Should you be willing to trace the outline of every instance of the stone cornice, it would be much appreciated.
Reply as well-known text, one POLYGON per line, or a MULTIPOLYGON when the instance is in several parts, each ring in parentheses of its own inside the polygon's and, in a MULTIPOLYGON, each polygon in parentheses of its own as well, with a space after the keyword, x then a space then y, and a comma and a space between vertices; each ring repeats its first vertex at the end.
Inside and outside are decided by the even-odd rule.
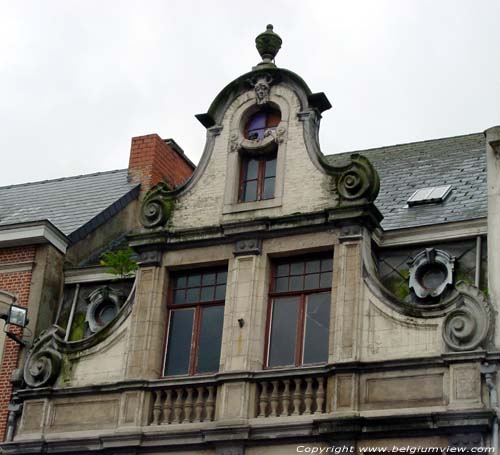
POLYGON ((446 367, 452 364, 467 362, 486 362, 493 363, 500 362, 500 352, 492 351, 476 350, 478 351, 466 352, 446 353, 439 356, 424 357, 396 360, 384 360, 368 362, 350 362, 330 364, 321 366, 290 368, 277 368, 255 371, 244 371, 222 372, 211 375, 164 378, 152 380, 130 380, 87 386, 59 388, 46 387, 18 390, 14 392, 14 401, 55 397, 60 398, 70 396, 122 392, 132 390, 154 390, 160 388, 181 386, 214 385, 225 383, 246 381, 251 382, 282 377, 319 376, 323 375, 327 376, 340 373, 362 373, 391 371, 405 369, 412 369, 416 370, 430 368, 446 367))
POLYGON ((466 427, 470 431, 487 431, 494 415, 494 411, 486 410, 446 411, 436 408, 423 408, 412 414, 394 413, 390 416, 374 415, 364 412, 354 412, 350 415, 303 416, 306 418, 251 419, 232 425, 218 425, 214 422, 208 423, 184 425, 152 426, 141 428, 132 428, 118 432, 112 431, 72 433, 68 435, 61 433, 47 434, 5 443, 0 446, 5 455, 12 455, 50 453, 80 454, 99 453, 103 450, 112 449, 114 454, 137 454, 165 447, 171 449, 176 447, 211 448, 228 440, 244 442, 248 446, 264 442, 274 444, 297 441, 305 442, 321 440, 331 442, 352 438, 361 439, 368 437, 394 437, 395 433, 407 436, 417 435, 423 432, 428 436, 450 431, 456 431, 466 427))
POLYGON ((487 234, 487 218, 481 218, 477 219, 450 223, 438 224, 393 230, 389 231, 384 231, 381 229, 376 229, 373 235, 373 239, 378 246, 383 247, 391 247, 421 244, 428 244, 434 242, 461 240, 487 234))
POLYGON ((42 221, 22 223, 0 226, 0 247, 6 247, 45 243, 50 243, 64 254, 69 244, 68 238, 48 220, 42 220, 42 221))
POLYGON ((233 242, 242 238, 253 237, 267 238, 278 237, 311 232, 318 232, 348 224, 354 224, 358 223, 373 229, 377 226, 382 217, 375 205, 371 204, 328 210, 317 212, 295 214, 272 218, 268 217, 242 221, 228 221, 216 226, 208 226, 200 228, 177 230, 175 228, 150 230, 130 235, 129 238, 131 246, 139 250, 157 249, 176 249, 227 243, 233 242))

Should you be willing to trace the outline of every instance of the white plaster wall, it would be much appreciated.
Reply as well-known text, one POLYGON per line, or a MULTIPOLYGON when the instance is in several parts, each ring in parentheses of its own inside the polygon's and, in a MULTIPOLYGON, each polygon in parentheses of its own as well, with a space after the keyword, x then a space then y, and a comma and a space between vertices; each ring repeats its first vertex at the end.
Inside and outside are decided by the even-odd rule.
POLYGON ((114 382, 125 379, 125 370, 127 355, 127 339, 130 322, 129 317, 116 332, 111 334, 107 338, 97 345, 87 350, 79 352, 76 357, 72 359, 71 378, 71 386, 80 386, 93 385, 114 382))
POLYGON ((301 109, 299 99, 291 89, 283 85, 278 85, 271 88, 271 98, 285 100, 290 111, 285 142, 280 148, 279 153, 283 153, 284 147, 286 156, 284 175, 284 193, 281 207, 254 210, 223 215, 225 182, 228 156, 230 152, 230 135, 235 113, 240 106, 256 95, 251 90, 235 99, 224 115, 223 128, 220 135, 216 137, 213 152, 205 170, 195 185, 187 192, 179 196, 172 220, 172 228, 177 229, 218 225, 221 221, 252 219, 262 216, 277 216, 301 212, 312 212, 321 210, 334 204, 329 189, 331 177, 321 171, 313 164, 307 152, 303 134, 303 122, 299 121, 297 114, 301 109))
POLYGON ((362 361, 385 360, 403 358, 414 358, 423 356, 440 355, 442 348, 442 341, 441 332, 442 318, 424 319, 414 318, 400 314, 393 310, 387 305, 380 301, 367 290, 363 305, 361 356, 362 361))

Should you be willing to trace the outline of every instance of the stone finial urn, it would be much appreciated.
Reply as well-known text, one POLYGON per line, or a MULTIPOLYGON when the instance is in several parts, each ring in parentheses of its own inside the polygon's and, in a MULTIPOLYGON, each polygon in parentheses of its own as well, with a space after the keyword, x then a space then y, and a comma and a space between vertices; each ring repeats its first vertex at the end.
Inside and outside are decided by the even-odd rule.
POLYGON ((273 25, 270 24, 266 26, 266 31, 258 35, 255 40, 257 49, 262 58, 262 64, 271 64, 277 54, 281 48, 282 40, 278 34, 273 31, 273 25))

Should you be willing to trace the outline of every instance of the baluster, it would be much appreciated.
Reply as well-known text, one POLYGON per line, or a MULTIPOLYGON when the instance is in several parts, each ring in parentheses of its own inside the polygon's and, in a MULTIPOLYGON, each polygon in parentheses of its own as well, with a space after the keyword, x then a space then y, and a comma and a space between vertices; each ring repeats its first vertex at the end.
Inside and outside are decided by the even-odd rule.
POLYGON ((172 412, 172 389, 167 389, 166 394, 163 406, 163 424, 170 424, 171 420, 172 412))
POLYGON ((319 377, 318 379, 317 377, 318 383, 318 388, 316 394, 316 413, 319 414, 323 413, 323 407, 325 400, 324 378, 323 377, 319 377))
POLYGON ((191 421, 191 417, 193 406, 193 388, 189 387, 187 390, 187 395, 184 406, 185 414, 184 420, 189 423, 191 421))
POLYGON ((267 389, 267 385, 268 385, 267 381, 263 381, 261 385, 261 391, 259 399, 259 413, 258 417, 266 417, 267 415, 268 398, 267 389))
POLYGON ((208 394, 206 402, 206 411, 207 419, 208 421, 212 421, 214 420, 215 400, 214 392, 214 388, 213 386, 209 386, 208 388, 207 386, 208 394))
POLYGON ((154 393, 155 397, 153 408, 153 418, 152 425, 159 425, 160 421, 162 407, 161 398, 161 391, 156 391, 152 393, 154 393))
POLYGON ((293 399, 293 403, 294 409, 292 415, 297 416, 301 414, 300 410, 301 400, 302 402, 301 382, 302 382, 300 378, 296 378, 298 379, 294 379, 295 389, 294 387, 293 399))
POLYGON ((202 422, 202 416, 204 404, 203 402, 204 396, 204 387, 197 387, 197 398, 195 404, 195 416, 194 420, 198 422, 202 422))
POLYGON ((304 397, 305 406, 305 410, 304 413, 307 414, 312 414, 313 391, 312 384, 312 378, 306 378, 306 389, 304 397))
POLYGON ((290 393, 290 380, 286 379, 285 381, 284 379, 284 388, 282 396, 282 405, 283 409, 282 411, 282 415, 287 416, 289 415, 290 409, 291 396, 290 393))
POLYGON ((182 417, 183 399, 182 401, 183 390, 179 388, 177 389, 176 390, 176 399, 174 403, 174 422, 179 424, 182 423, 182 417))
POLYGON ((278 415, 277 411, 278 407, 279 398, 278 391, 279 384, 278 381, 271 381, 272 386, 272 390, 270 398, 271 409, 271 413, 270 416, 273 417, 277 417, 278 415))

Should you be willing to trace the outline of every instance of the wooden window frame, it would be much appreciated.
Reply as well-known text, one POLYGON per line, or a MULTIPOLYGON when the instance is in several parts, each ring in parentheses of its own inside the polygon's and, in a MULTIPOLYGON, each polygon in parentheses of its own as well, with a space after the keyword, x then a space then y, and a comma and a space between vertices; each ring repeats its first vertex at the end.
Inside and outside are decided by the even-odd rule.
POLYGON ((277 152, 274 152, 267 155, 258 157, 251 155, 243 156, 241 159, 239 182, 239 186, 238 203, 248 203, 273 199, 275 197, 276 189, 276 170, 274 176, 267 178, 275 178, 275 185, 272 198, 263 198, 264 191, 264 187, 266 179, 265 173, 266 169, 266 163, 273 160, 276 160, 275 170, 277 166, 277 152), (244 200, 246 182, 257 180, 257 194, 255 200, 249 201, 244 200), (248 165, 250 160, 258 160, 258 168, 257 179, 246 179, 246 175, 248 171, 248 165))
MULTIPOLYGON (((293 257, 284 259, 280 259, 272 263, 271 272, 265 330, 264 365, 264 369, 271 369, 291 367, 297 367, 315 365, 315 364, 305 364, 303 363, 305 323, 305 315, 307 303, 307 297, 312 294, 331 293, 332 289, 332 280, 329 287, 310 289, 302 289, 299 291, 291 291, 275 292, 274 288, 275 286, 276 270, 279 265, 300 261, 332 259, 332 268, 331 272, 333 281, 333 256, 328 253, 319 253, 321 254, 293 257), (299 306, 296 331, 296 344, 294 354, 294 364, 284 365, 269 366, 269 358, 271 343, 271 338, 273 299, 281 297, 295 297, 299 295, 299 306)), ((304 268, 303 278, 307 275, 304 268)), ((293 275, 289 273, 288 278, 293 275)), ((325 362, 317 363, 316 364, 321 364, 325 362)))
MULTIPOLYGON (((226 298, 207 301, 199 301, 192 303, 174 304, 174 291, 180 289, 189 289, 187 288, 176 288, 173 283, 177 276, 185 274, 186 276, 200 274, 216 273, 216 281, 218 272, 226 272, 225 291, 225 297, 227 290, 227 275, 228 271, 227 266, 212 267, 192 270, 188 272, 180 270, 172 273, 169 282, 169 287, 167 295, 167 310, 166 333, 164 345, 162 377, 181 377, 212 374, 207 372, 197 373, 197 364, 201 323, 201 319, 203 308, 221 306, 225 308, 225 302, 226 298), (169 375, 165 373, 169 345, 169 340, 171 316, 174 310, 194 309, 193 326, 191 337, 189 367, 186 374, 169 375)), ((199 285, 201 297, 201 290, 205 287, 211 287, 211 285, 199 285)), ((217 281, 214 286, 217 287, 217 281)), ((216 289, 213 290, 215 295, 216 289)))

